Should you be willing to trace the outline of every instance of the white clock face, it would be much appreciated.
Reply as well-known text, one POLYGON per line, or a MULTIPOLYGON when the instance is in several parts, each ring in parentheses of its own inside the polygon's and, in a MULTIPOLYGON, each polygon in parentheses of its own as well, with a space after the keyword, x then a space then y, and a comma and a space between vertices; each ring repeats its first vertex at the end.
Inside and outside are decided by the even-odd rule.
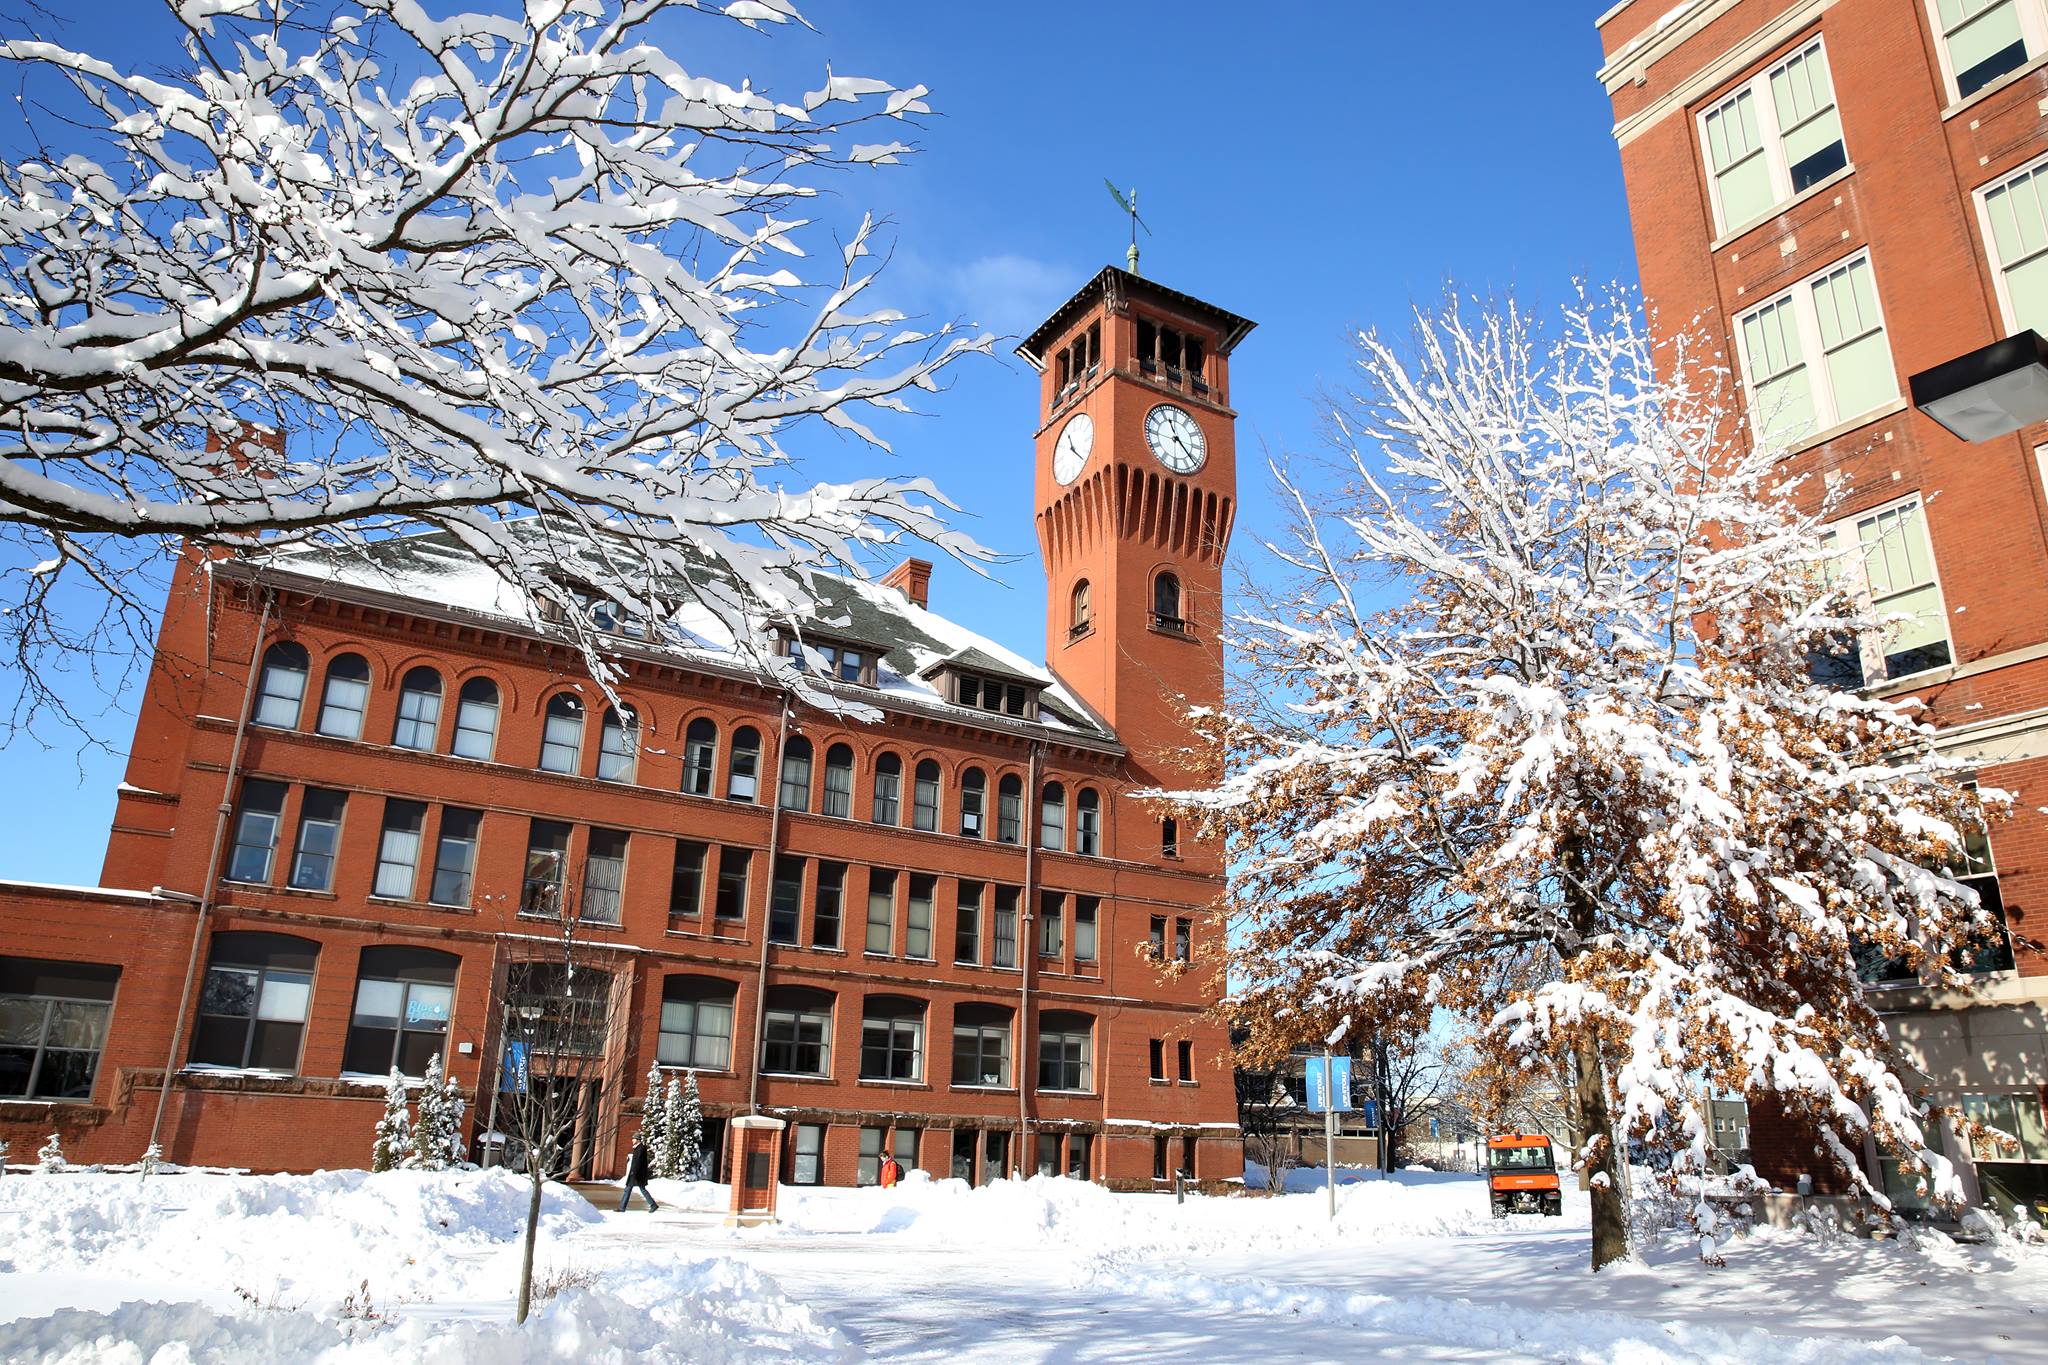
POLYGON ((1052 474, 1059 485, 1070 485, 1079 475, 1087 464, 1092 448, 1094 426, 1091 416, 1081 412, 1069 420, 1059 436, 1052 458, 1052 474))
POLYGON ((1205 438, 1199 426, 1187 411, 1171 404, 1161 404, 1150 411, 1145 420, 1145 434, 1152 453, 1168 469, 1181 474, 1190 474, 1201 468, 1206 458, 1205 438))

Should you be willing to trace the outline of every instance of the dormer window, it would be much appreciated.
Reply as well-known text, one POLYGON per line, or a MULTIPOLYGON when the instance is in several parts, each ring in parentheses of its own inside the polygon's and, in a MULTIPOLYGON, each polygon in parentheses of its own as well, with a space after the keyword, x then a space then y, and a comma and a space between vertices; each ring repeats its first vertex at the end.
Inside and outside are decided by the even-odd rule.
POLYGON ((1021 683, 966 673, 955 673, 955 701, 961 705, 1019 718, 1036 718, 1036 690, 1021 683))
POLYGON ((797 669, 835 680, 867 686, 876 686, 879 653, 869 646, 835 641, 809 636, 800 639, 791 633, 780 636, 782 653, 797 669))
MULTIPOLYGON (((644 639, 648 634, 646 617, 638 610, 629 610, 591 585, 577 580, 557 579, 557 587, 573 604, 574 616, 595 632, 644 639)), ((538 603, 541 620, 549 624, 567 624, 572 609, 551 596, 538 603)))

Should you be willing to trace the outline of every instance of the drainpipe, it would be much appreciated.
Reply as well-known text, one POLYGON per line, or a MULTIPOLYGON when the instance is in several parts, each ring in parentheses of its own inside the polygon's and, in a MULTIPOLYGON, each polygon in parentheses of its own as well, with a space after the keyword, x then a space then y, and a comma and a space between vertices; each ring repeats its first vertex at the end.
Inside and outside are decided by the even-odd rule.
POLYGON ((1029 1024, 1031 974, 1038 954, 1032 931, 1036 919, 1038 842, 1043 800, 1041 788, 1044 741, 1035 739, 1032 746, 1024 812, 1025 832, 1025 873, 1019 929, 1020 977, 1016 1059, 1020 1127, 1016 1152, 1013 1157, 1013 1172, 1021 1179, 1029 1140, 1029 1104, 1031 1068, 1024 1044, 1029 1024))
POLYGON ((157 1147, 167 1103, 176 1075, 176 1064, 213 903, 219 875, 219 865, 233 806, 234 789, 253 706, 253 700, 275 596, 265 589, 263 611, 253 645, 241 709, 234 736, 204 882, 197 900, 198 907, 182 990, 159 1089, 159 1095, 145 1156, 157 1147))
MULTIPOLYGON (((764 1051, 765 988, 768 968, 769 944, 769 919, 772 913, 776 863, 778 859, 781 805, 781 763, 790 722, 791 702, 789 694, 784 692, 773 764, 767 773, 773 776, 766 875, 764 881, 763 915, 760 925, 760 949, 758 958, 747 1111, 751 1115, 757 1113, 758 1090, 764 1051)), ((843 905, 841 911, 842 927, 849 923, 843 905)))

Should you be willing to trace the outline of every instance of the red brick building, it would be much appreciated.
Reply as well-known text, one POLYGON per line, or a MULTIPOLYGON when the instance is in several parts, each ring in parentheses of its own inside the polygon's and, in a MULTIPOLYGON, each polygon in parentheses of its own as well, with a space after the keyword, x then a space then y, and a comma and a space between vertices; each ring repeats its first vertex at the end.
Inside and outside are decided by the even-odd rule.
MULTIPOLYGON (((2020 1136, 2020 1152, 1948 1145, 1975 1197, 2006 1204, 2047 1200, 2048 958, 2039 950, 2048 910, 2048 515, 2048 425, 1966 445, 1909 404, 1909 377, 2025 329, 2048 330, 2048 5, 2025 0, 1622 0, 1598 19, 1645 295, 1666 330, 1699 321, 1724 348, 1755 421, 1784 435, 1811 495, 1837 490, 1841 543, 1863 548, 1857 582, 1878 609, 1906 618, 1879 637, 1848 643, 1830 666, 1878 695, 1924 701, 1948 751, 1975 762, 1983 783, 2016 793, 2015 816, 1976 844, 1968 872, 2011 931, 1958 959, 1976 978, 1971 992, 1931 997, 1880 961, 1866 964, 1897 1041, 1929 1092, 2020 1136)), ((1758 1112, 1751 1131, 1759 1169, 1784 1181, 1816 1164, 1758 1112)))
POLYGON ((98 889, 0 884, 0 1134, 24 1153, 55 1128, 74 1161, 134 1161, 145 1149, 173 1056, 161 1141, 166 1159, 270 1170, 365 1165, 388 1071, 419 1075, 436 1055, 469 1093, 472 1136, 498 1070, 505 1003, 547 991, 545 961, 565 907, 580 919, 605 1009, 591 1080, 578 1082, 574 1169, 604 1175, 618 1168, 650 1064, 696 1071, 713 1131, 752 1108, 788 1121, 783 1179, 840 1184, 870 1177, 885 1150, 942 1177, 1053 1169, 1142 1187, 1178 1168, 1225 1179, 1243 1170, 1226 1037, 1200 1016, 1222 984, 1210 967, 1174 968, 1216 934, 1217 851, 1185 842, 1136 793, 1185 778, 1180 705, 1221 700, 1220 581, 1236 493, 1228 358, 1250 322, 1112 267, 1088 283, 1019 349, 1043 375, 1036 435, 1037 527, 1051 585, 1042 667, 933 611, 931 565, 911 559, 881 583, 836 582, 804 617, 764 621, 746 649, 707 616, 686 648, 650 645, 639 622, 595 607, 624 667, 614 711, 567 637, 432 535, 382 543, 366 555, 269 551, 176 571, 98 889))

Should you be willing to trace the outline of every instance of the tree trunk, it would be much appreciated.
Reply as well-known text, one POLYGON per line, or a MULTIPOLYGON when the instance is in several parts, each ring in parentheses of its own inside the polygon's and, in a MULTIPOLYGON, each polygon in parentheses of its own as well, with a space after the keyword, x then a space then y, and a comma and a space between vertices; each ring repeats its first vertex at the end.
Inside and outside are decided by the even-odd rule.
POLYGON ((530 1196, 525 1228, 522 1264, 515 1321, 523 1325, 530 1312, 535 1250, 545 1175, 536 1165, 531 1173, 530 1196))
POLYGON ((1589 1163, 1592 1237, 1591 1268, 1596 1271, 1629 1255, 1626 1208, 1620 1183, 1619 1150, 1612 1128, 1605 1087, 1605 1072, 1597 1039, 1583 1034, 1573 1043, 1576 1078, 1576 1100, 1582 1141, 1598 1142, 1597 1156, 1589 1163))

